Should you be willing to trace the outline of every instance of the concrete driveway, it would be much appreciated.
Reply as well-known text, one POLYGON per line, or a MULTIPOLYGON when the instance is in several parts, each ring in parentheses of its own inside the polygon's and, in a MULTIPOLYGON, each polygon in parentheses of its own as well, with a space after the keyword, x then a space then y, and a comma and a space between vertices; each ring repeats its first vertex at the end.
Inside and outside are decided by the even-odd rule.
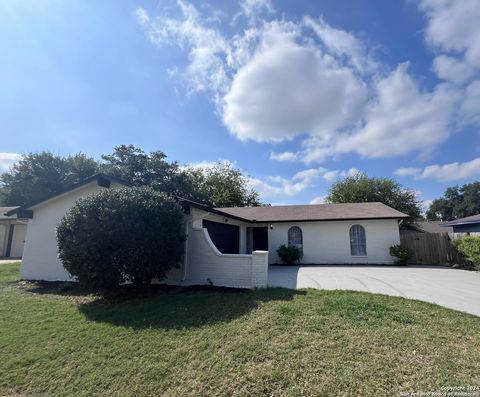
POLYGON ((449 308, 480 316, 480 273, 437 266, 424 266, 420 265, 403 267, 392 266, 334 265, 323 265, 311 266, 270 266, 269 270, 268 281, 269 286, 277 286, 289 288, 310 288, 332 290, 351 290, 371 292, 420 300, 437 304, 449 308))

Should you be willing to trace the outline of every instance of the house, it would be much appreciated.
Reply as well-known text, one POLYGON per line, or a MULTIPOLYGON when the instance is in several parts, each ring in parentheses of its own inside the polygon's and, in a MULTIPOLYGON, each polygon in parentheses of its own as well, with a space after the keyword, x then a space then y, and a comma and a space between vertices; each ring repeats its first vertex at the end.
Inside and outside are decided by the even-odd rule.
POLYGON ((427 220, 423 221, 417 221, 412 224, 410 228, 401 230, 401 234, 418 233, 427 233, 431 234, 438 233, 453 233, 453 227, 446 225, 446 222, 440 221, 434 221, 427 220))
POLYGON ((56 227, 60 220, 75 203, 78 199, 107 188, 124 186, 128 183, 110 176, 99 174, 42 199, 11 210, 6 213, 7 216, 15 216, 20 219, 29 220, 26 234, 20 275, 21 279, 32 280, 61 281, 71 280, 71 277, 65 269, 59 259, 56 238, 56 227))
MULTIPOLYGON (((186 285, 201 284, 248 288, 267 286, 268 264, 280 263, 276 251, 282 244, 293 244, 303 250, 303 264, 392 264, 394 259, 389 255, 389 246, 399 243, 399 223, 408 216, 381 203, 335 204, 221 208, 212 208, 189 200, 179 199, 184 211, 185 232, 187 237, 183 262, 169 273, 166 283, 186 285)), ((62 217, 73 205, 80 198, 107 188, 117 188, 127 185, 124 181, 104 175, 97 175, 43 200, 20 207, 9 213, 29 219, 24 256, 21 269, 21 278, 32 280, 65 281, 72 279, 59 261, 56 239, 56 227, 62 217)))
POLYGON ((0 258, 20 258, 22 257, 27 227, 26 222, 18 219, 16 214, 8 215, 5 214, 18 208, 18 206, 14 207, 0 207, 0 258))
POLYGON ((453 221, 445 223, 441 226, 453 228, 453 233, 457 234, 458 233, 465 234, 469 234, 480 235, 480 214, 471 216, 457 219, 453 221))

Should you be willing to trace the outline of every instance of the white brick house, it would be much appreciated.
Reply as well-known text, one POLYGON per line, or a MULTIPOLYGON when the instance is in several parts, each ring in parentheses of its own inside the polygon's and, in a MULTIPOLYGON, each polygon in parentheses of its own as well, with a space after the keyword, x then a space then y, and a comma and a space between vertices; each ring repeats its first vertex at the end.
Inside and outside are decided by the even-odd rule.
MULTIPOLYGON (((179 199, 184 211, 185 233, 187 237, 183 262, 168 275, 166 282, 180 285, 209 284, 221 286, 247 288, 266 287, 269 264, 280 263, 275 251, 283 244, 300 246, 303 252, 302 264, 393 264, 393 259, 389 254, 389 246, 399 243, 399 222, 408 216, 381 203, 334 204, 221 208, 212 208, 187 200, 179 199)), ((29 218, 24 254, 21 270, 21 278, 31 280, 68 281, 73 280, 59 260, 56 239, 56 227, 61 218, 80 198, 107 188, 123 187, 126 183, 106 175, 97 175, 45 199, 10 211, 8 215, 17 214, 19 218, 29 218)))

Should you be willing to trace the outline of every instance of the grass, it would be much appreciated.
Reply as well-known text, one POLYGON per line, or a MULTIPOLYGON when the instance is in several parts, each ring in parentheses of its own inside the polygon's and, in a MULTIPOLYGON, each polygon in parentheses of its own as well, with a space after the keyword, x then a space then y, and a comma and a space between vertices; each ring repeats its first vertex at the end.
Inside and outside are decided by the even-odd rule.
POLYGON ((359 292, 272 289, 247 292, 208 289, 202 290, 164 290, 140 298, 122 297, 110 301, 57 287, 47 288, 18 282, 18 264, 0 265, 0 395, 17 396, 261 396, 356 396, 397 395, 401 392, 418 391, 439 391, 442 386, 480 386, 480 318, 421 302, 359 292))

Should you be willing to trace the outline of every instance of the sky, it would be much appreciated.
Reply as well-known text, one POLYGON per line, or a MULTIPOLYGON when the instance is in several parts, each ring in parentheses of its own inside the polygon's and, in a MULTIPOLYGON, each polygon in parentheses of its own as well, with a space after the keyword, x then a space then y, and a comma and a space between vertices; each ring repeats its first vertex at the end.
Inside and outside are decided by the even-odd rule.
POLYGON ((181 164, 208 166, 217 161, 230 162, 249 175, 249 184, 259 192, 263 201, 275 204, 321 203, 333 181, 361 170, 370 176, 392 177, 418 193, 418 199, 426 204, 442 195, 447 187, 480 179, 480 6, 479 0, 317 0, 163 1, 131 0, 0 0, 0 170, 6 170, 24 153, 47 150, 63 155, 81 152, 98 158, 120 144, 134 144, 147 152, 160 150, 181 164))

